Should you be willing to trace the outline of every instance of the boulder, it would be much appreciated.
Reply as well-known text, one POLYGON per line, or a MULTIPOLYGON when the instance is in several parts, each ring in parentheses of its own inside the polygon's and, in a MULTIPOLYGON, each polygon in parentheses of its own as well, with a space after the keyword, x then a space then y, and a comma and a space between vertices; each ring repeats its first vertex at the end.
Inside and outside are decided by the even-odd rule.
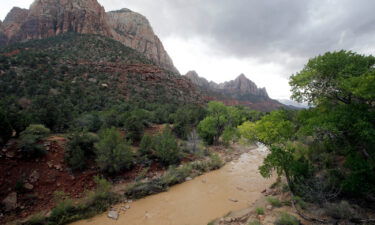
POLYGON ((108 212, 108 218, 110 218, 116 220, 119 218, 119 213, 116 211, 112 210, 108 212))
POLYGON ((16 208, 17 208, 17 193, 15 192, 11 192, 13 193, 8 194, 6 198, 2 201, 2 203, 5 207, 6 212, 7 211, 10 211, 16 208))

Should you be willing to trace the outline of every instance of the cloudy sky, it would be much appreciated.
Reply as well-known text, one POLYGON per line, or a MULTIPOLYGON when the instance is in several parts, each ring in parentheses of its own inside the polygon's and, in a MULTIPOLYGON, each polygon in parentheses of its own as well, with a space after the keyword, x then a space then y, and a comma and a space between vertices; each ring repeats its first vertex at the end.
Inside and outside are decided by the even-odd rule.
MULTIPOLYGON (((375 54, 375 0, 219 0, 98 0, 108 10, 128 8, 141 13, 149 19, 155 31, 159 36, 180 72, 184 74, 190 70, 196 70, 200 76, 218 82, 230 80, 243 73, 261 87, 266 87, 271 97, 281 99, 289 99, 288 77, 302 68, 309 58, 329 51, 344 49, 352 50, 365 54, 375 54)), ((28 8, 33 0, 9 0, 1 2, 0 16, 2 20, 13 5, 28 8)))

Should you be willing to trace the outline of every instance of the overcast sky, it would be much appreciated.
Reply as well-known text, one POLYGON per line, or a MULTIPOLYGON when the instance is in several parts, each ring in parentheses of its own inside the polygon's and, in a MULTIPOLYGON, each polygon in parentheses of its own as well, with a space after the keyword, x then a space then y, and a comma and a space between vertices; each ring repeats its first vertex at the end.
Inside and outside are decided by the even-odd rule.
MULTIPOLYGON (((309 58, 330 51, 345 49, 356 51, 365 54, 375 54, 375 0, 98 0, 107 11, 122 8, 128 8, 144 15, 150 20, 155 32, 159 36, 179 71, 183 74, 190 70, 196 70, 199 75, 216 82, 221 82, 233 79, 242 72, 260 87, 266 87, 270 96, 278 99, 289 98, 289 93, 288 77, 302 69, 309 58)), ((28 8, 33 0, 2 0, 0 11, 0 16, 2 20, 13 6, 28 8)))

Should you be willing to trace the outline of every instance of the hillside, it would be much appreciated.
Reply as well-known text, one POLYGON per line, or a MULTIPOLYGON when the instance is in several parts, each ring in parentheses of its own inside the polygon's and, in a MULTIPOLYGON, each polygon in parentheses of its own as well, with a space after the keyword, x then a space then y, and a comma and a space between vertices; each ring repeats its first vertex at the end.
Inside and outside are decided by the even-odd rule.
POLYGON ((250 80, 243 74, 240 75, 234 80, 218 84, 212 81, 208 81, 204 78, 200 77, 195 71, 189 71, 185 76, 191 80, 194 84, 198 86, 201 90, 209 99, 214 100, 218 100, 223 102, 228 105, 241 105, 246 106, 252 109, 264 111, 269 111, 277 109, 286 106, 275 100, 269 98, 268 94, 265 88, 258 88, 256 84, 250 80))
POLYGON ((101 110, 122 100, 140 102, 144 101, 182 104, 187 103, 203 103, 201 95, 189 80, 179 75, 161 68, 134 50, 125 46, 121 43, 105 37, 96 35, 85 35, 69 33, 42 40, 37 40, 11 45, 0 50, 1 57, 0 80, 0 95, 3 105, 19 113, 26 112, 32 112, 35 121, 42 121, 51 127, 55 124, 65 124, 57 121, 62 119, 67 120, 75 115, 92 110, 101 110))
POLYGON ((57 0, 35 0, 28 10, 15 7, 8 13, 3 23, 0 23, 0 46, 4 46, 13 43, 21 42, 33 39, 41 39, 55 36, 64 33, 74 32, 84 34, 97 34, 105 36, 121 42, 125 45, 141 53, 147 58, 151 60, 161 67, 168 70, 178 73, 178 72, 160 40, 154 33, 149 21, 143 16, 128 9, 123 9, 106 13, 104 9, 96 0, 73 0, 69 1, 57 0))

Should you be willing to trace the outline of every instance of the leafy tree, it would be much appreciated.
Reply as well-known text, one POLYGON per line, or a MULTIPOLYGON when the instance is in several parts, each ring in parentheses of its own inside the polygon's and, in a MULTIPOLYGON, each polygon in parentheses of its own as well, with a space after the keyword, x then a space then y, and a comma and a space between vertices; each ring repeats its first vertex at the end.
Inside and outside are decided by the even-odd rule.
POLYGON ((209 101, 207 110, 208 112, 208 116, 199 123, 198 128, 198 132, 201 137, 208 143, 206 144, 217 144, 219 140, 219 138, 223 132, 226 126, 229 122, 229 116, 228 109, 223 103, 219 102, 210 102, 209 101))
POLYGON ((306 66, 298 73, 292 76, 290 80, 293 93, 293 98, 299 101, 306 101, 316 107, 300 114, 301 134, 310 135, 317 144, 323 151, 318 152, 316 147, 312 149, 314 152, 322 154, 340 155, 346 158, 345 169, 341 170, 334 168, 341 175, 338 183, 345 192, 353 194, 374 193, 375 187, 375 113, 374 105, 375 69, 375 57, 361 55, 345 50, 337 52, 329 52, 323 55, 310 59, 306 66))
POLYGON ((103 172, 104 171, 110 173, 116 173, 122 170, 122 169, 126 169, 131 167, 133 162, 133 155, 130 144, 124 140, 119 131, 115 128, 108 128, 102 130, 99 134, 99 142, 95 144, 96 152, 96 161, 103 172))

